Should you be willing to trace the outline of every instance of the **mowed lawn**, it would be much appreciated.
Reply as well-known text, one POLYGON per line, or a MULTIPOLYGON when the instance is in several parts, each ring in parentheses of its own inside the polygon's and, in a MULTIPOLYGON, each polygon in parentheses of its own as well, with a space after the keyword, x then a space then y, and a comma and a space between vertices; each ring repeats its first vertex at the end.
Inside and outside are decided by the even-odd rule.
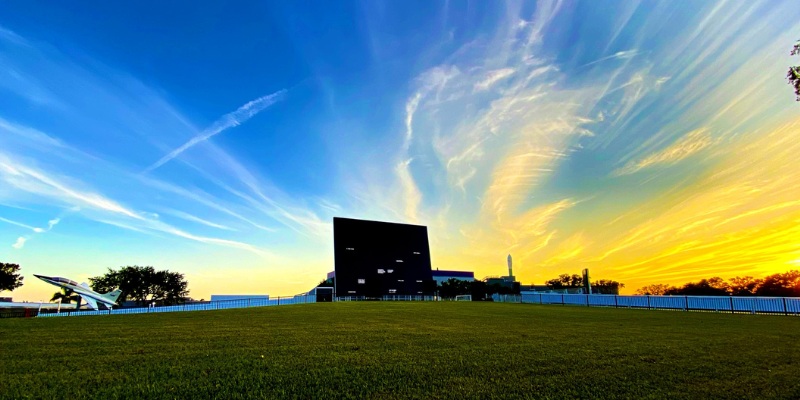
POLYGON ((800 317, 725 314, 462 302, 418 303, 382 302, 353 302, 285 306, 221 311, 108 316, 0 320, 0 398, 178 398, 455 398, 688 398, 773 398, 800 399, 800 317))

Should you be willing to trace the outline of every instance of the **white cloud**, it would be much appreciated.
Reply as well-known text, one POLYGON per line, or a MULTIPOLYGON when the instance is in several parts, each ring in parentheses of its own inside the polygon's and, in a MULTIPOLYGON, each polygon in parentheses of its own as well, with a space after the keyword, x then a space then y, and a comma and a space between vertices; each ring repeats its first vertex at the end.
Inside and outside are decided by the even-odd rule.
POLYGON ((629 59, 633 57, 638 54, 638 50, 632 49, 630 50, 620 51, 613 54, 596 60, 583 65, 580 68, 585 67, 602 62, 607 60, 616 59, 629 59))
POLYGON ((234 229, 227 226, 212 222, 179 210, 167 210, 166 213, 185 220, 198 223, 207 226, 215 228, 224 230, 233 231, 234 229))
POLYGON ((405 215, 411 222, 416 223, 418 219, 418 209, 422 199, 422 195, 415 182, 411 174, 410 167, 411 159, 407 159, 397 164, 395 171, 401 184, 405 206, 405 215))
POLYGON ((59 218, 55 218, 48 221, 48 230, 50 230, 62 220, 59 218))
POLYGON ((487 90, 491 87, 496 83, 504 79, 509 77, 514 74, 516 70, 513 68, 504 68, 502 69, 494 70, 486 74, 484 79, 474 84, 474 90, 477 91, 487 90))
POLYGON ((22 190, 33 193, 63 200, 71 203, 78 202, 85 206, 90 206, 95 208, 120 214, 139 220, 144 218, 116 202, 101 195, 74 187, 55 178, 44 172, 24 165, 17 160, 13 162, 9 160, 4 160, 0 153, 0 179, 4 179, 8 183, 22 190), (6 172, 4 177, 2 171, 6 172))
POLYGON ((16 249, 21 249, 24 245, 28 239, 25 237, 18 237, 18 238, 14 244, 12 244, 12 247, 16 249))
POLYGON ((709 134, 707 129, 701 128, 688 133, 671 145, 659 151, 654 152, 639 160, 632 161, 628 163, 623 167, 615 171, 612 175, 617 176, 633 174, 643 169, 651 167, 655 165, 669 165, 674 164, 703 150, 715 143, 709 134))

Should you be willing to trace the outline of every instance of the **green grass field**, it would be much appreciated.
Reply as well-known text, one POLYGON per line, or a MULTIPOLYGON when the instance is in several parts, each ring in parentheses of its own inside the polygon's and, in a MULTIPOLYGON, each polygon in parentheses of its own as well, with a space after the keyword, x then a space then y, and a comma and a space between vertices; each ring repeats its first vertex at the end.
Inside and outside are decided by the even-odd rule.
POLYGON ((0 398, 425 398, 715 398, 800 398, 800 317, 742 315, 463 302, 423 303, 364 302, 315 304, 220 311, 134 315, 0 320, 0 398))

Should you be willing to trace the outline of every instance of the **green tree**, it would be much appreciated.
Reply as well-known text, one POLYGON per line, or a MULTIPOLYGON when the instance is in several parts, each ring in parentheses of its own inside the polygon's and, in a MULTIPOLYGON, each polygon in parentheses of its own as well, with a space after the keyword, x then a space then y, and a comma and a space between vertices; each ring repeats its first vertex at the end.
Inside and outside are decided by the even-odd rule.
MULTIPOLYGON (((790 84, 794 89, 797 101, 800 101, 800 66, 790 66, 787 74, 787 78, 790 84)), ((800 40, 794 46, 790 54, 792 56, 800 55, 800 40)))
POLYGON ((9 290, 7 291, 12 291, 17 288, 22 286, 24 277, 19 274, 19 271, 21 267, 17 264, 5 263, 0 263, 0 291, 9 290))
POLYGON ((81 299, 80 295, 74 293, 73 289, 63 288, 61 292, 55 292, 50 301, 53 302, 59 302, 62 304, 70 304, 73 302, 77 303, 76 309, 80 308, 81 299))
POLYGON ((160 305, 168 305, 182 303, 188 294, 188 283, 185 279, 183 274, 166 270, 157 271, 151 266, 126 266, 116 270, 109 269, 105 275, 100 276, 89 279, 93 290, 100 292, 107 292, 118 288, 123 292, 117 302, 121 304, 128 300, 135 301, 138 306, 153 303, 160 305))

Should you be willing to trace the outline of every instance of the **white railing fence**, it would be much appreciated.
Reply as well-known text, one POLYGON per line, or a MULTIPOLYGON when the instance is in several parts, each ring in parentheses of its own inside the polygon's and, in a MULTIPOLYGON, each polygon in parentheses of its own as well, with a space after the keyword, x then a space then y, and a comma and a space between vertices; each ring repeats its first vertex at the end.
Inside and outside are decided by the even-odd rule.
MULTIPOLYGON (((761 314, 786 315, 800 316, 800 298, 768 297, 689 296, 639 296, 535 293, 524 293, 520 295, 492 295, 493 302, 540 304, 555 304, 580 306, 696 311, 761 314)), ((317 296, 305 294, 288 297, 243 299, 153 307, 124 308, 109 310, 95 310, 75 311, 63 310, 59 313, 41 311, 39 317, 109 315, 135 314, 192 311, 201 311, 314 303, 317 303, 317 296)), ((388 295, 374 298, 364 297, 335 297, 333 301, 438 301, 443 300, 436 296, 404 295, 388 295)))
POLYGON ((316 295, 298 295, 289 297, 280 297, 267 299, 261 298, 243 299, 184 304, 168 306, 124 308, 109 310, 64 311, 63 310, 59 313, 54 312, 50 313, 40 312, 38 317, 77 316, 106 315, 138 314, 151 313, 175 312, 190 311, 201 311, 258 307, 275 306, 297 304, 316 303, 316 295))
POLYGON ((740 313, 767 314, 800 315, 800 298, 770 297, 700 296, 642 296, 606 295, 531 293, 524 293, 520 295, 493 295, 492 299, 497 302, 575 305, 580 306, 675 310, 740 313))
POLYGON ((343 296, 335 297, 333 301, 437 301, 442 300, 436 296, 410 295, 385 295, 378 297, 354 296, 343 296))

